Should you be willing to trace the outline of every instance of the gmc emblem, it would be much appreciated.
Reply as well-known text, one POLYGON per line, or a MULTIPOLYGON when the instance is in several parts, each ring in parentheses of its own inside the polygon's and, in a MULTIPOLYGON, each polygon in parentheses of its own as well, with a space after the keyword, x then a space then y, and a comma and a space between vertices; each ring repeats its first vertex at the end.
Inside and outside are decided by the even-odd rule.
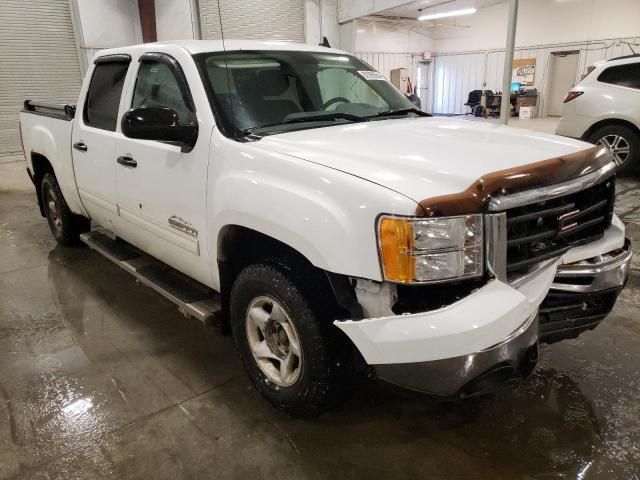
POLYGON ((572 231, 576 229, 578 225, 577 221, 573 221, 579 214, 581 210, 577 209, 562 215, 558 216, 557 230, 559 234, 564 234, 572 231))

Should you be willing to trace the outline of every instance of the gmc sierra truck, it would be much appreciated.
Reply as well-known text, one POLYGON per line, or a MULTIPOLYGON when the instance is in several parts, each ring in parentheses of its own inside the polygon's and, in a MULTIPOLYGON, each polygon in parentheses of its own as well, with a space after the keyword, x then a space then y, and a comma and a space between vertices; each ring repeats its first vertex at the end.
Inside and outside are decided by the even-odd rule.
POLYGON ((539 342, 553 343, 596 327, 611 310, 626 281, 631 255, 623 224, 614 213, 615 165, 607 149, 571 139, 486 123, 433 117, 419 110, 372 67, 341 50, 282 42, 189 41, 135 46, 99 51, 86 76, 76 107, 26 102, 19 119, 28 172, 34 183, 41 212, 57 241, 67 246, 82 241, 179 306, 184 314, 218 324, 232 335, 249 378, 264 397, 293 415, 316 415, 337 402, 356 374, 366 374, 399 386, 444 397, 464 397, 482 394, 529 373, 536 364, 539 342))

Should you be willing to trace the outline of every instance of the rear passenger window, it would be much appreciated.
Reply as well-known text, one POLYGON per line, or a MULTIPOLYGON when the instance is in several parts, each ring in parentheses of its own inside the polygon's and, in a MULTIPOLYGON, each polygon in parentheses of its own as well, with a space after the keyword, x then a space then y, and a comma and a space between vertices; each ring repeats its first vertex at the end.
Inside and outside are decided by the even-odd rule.
POLYGON ((117 117, 121 94, 129 62, 106 62, 96 64, 91 80, 88 91, 83 115, 84 123, 92 127, 112 131, 116 131, 117 117))
POLYGON ((632 64, 613 66, 606 69, 602 72, 598 78, 598 81, 605 83, 632 88, 636 89, 640 89, 640 63, 634 63, 632 64))
POLYGON ((142 106, 161 106, 168 107, 176 111, 181 121, 184 122, 192 121, 194 116, 185 99, 186 92, 183 92, 173 71, 170 66, 164 63, 152 61, 144 61, 140 66, 136 83, 131 107, 134 108, 142 106))

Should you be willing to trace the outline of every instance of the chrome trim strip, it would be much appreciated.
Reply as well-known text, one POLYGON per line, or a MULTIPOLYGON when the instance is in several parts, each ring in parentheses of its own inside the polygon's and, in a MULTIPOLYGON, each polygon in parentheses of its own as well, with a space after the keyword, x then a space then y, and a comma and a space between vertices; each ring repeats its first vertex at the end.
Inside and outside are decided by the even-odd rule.
POLYGON ((499 280, 506 283, 507 279, 507 222, 506 213, 502 212, 497 214, 489 214, 485 215, 485 230, 486 262, 488 272, 499 280))
POLYGON ((495 212, 549 200, 555 198, 577 192, 588 188, 602 181, 615 172, 616 166, 615 162, 611 161, 600 169, 572 180, 544 187, 537 188, 507 195, 497 196, 491 199, 489 203, 489 211, 495 212))
POLYGON ((557 270, 554 282, 550 289, 563 291, 584 293, 610 289, 623 286, 627 278, 630 265, 633 254, 631 248, 629 239, 627 239, 624 247, 624 251, 614 258, 601 262, 595 263, 591 266, 570 264, 566 265, 560 265, 557 270), (584 278, 593 277, 593 282, 586 284, 562 283, 563 279, 576 278, 584 278))

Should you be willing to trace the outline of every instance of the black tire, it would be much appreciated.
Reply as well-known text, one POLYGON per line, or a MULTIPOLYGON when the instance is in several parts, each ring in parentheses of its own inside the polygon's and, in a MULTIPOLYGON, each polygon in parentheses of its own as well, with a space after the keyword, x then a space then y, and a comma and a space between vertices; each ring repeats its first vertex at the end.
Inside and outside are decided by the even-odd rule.
POLYGON ((640 173, 640 136, 633 128, 623 125, 617 125, 613 124, 599 128, 589 135, 587 139, 590 143, 597 144, 607 137, 612 138, 618 136, 622 138, 625 143, 629 146, 629 153, 625 160, 618 168, 618 173, 625 175, 636 175, 640 173))
POLYGON ((304 295, 300 282, 294 282, 289 274, 285 274, 280 267, 264 264, 255 264, 247 267, 236 278, 231 292, 230 303, 230 316, 232 333, 241 360, 255 388, 274 405, 285 410, 288 414, 298 417, 309 417, 318 415, 339 402, 347 391, 343 386, 350 364, 344 340, 338 336, 339 332, 327 318, 323 319, 312 306, 315 302, 308 295, 304 295), (291 386, 282 386, 275 383, 258 364, 250 345, 247 317, 249 308, 258 299, 267 297, 276 300, 287 314, 299 338, 300 347, 302 352, 297 380, 291 386))
POLYGON ((64 198, 56 178, 52 173, 46 173, 41 182, 41 196, 45 215, 52 233, 57 242, 66 246, 71 246, 79 243, 79 235, 90 230, 90 222, 87 218, 72 213, 69 208, 64 198))

